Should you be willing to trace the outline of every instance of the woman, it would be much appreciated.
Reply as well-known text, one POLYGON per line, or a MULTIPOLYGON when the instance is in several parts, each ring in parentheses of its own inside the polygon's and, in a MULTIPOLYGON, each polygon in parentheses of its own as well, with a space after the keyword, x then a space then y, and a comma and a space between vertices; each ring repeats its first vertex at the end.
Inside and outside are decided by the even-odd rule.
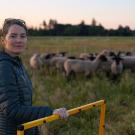
MULTIPOLYGON (((22 63, 20 56, 25 50, 27 41, 27 28, 24 21, 19 19, 5 19, 5 20, 2 31, 2 50, 0 53, 0 135, 16 135, 17 127, 17 125, 30 121, 44 117, 49 115, 56 114, 60 115, 61 118, 66 118, 68 115, 65 108, 62 108, 54 110, 49 107, 42 107, 32 106, 32 85, 30 80, 22 63)), ((37 128, 33 128, 26 131, 25 130, 25 135, 38 135, 38 131, 37 128)))

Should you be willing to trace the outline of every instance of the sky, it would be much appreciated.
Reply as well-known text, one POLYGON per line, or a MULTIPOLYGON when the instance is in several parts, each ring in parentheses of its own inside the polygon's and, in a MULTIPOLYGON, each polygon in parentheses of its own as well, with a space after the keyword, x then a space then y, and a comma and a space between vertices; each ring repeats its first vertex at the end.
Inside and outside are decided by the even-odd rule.
POLYGON ((105 28, 116 28, 121 24, 122 26, 126 26, 126 25, 130 26, 131 29, 135 29, 135 0, 1 0, 0 3, 0 27, 2 27, 3 22, 5 18, 19 18, 25 20, 27 25, 30 26, 39 27, 45 19, 48 24, 49 19, 55 19, 59 22, 57 23, 61 23, 68 24, 66 23, 74 24, 78 24, 83 20, 84 20, 86 24, 91 24, 92 19, 95 18, 97 22, 97 24, 101 23, 105 28))

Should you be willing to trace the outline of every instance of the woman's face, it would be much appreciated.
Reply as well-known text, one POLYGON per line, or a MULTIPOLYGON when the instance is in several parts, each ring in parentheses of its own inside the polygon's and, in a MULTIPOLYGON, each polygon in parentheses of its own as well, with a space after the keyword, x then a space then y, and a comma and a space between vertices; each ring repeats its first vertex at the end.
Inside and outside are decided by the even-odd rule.
POLYGON ((5 37, 3 43, 4 41, 4 45, 5 53, 6 51, 9 55, 13 56, 17 56, 21 54, 25 50, 27 41, 27 36, 26 32, 24 28, 16 24, 15 24, 11 26, 10 25, 8 32, 5 37))

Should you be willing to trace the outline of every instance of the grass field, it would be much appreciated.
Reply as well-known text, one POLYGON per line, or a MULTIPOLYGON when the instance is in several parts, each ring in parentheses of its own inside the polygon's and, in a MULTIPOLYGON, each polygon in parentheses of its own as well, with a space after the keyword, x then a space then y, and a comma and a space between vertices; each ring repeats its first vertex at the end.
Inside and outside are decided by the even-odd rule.
MULTIPOLYGON (((34 90, 33 101, 34 105, 47 105, 53 107, 53 108, 66 107, 69 109, 85 104, 96 101, 101 99, 105 99, 107 103, 106 118, 105 131, 105 135, 135 135, 135 73, 125 72, 122 75, 119 81, 114 83, 102 74, 94 76, 90 80, 80 76, 76 79, 69 82, 60 74, 56 73, 50 74, 46 74, 45 69, 38 71, 31 71, 29 64, 29 59, 32 54, 36 52, 42 53, 45 52, 55 52, 66 51, 72 55, 77 55, 82 52, 99 52, 104 49, 106 49, 118 51, 118 50, 129 51, 135 52, 135 37, 29 37, 28 47, 26 53, 22 56, 27 69, 29 73, 33 83, 34 90)), ((93 109, 79 114, 73 117, 68 118, 68 120, 64 121, 60 120, 46 125, 42 127, 42 134, 49 135, 98 135, 99 115, 99 109, 93 109)))

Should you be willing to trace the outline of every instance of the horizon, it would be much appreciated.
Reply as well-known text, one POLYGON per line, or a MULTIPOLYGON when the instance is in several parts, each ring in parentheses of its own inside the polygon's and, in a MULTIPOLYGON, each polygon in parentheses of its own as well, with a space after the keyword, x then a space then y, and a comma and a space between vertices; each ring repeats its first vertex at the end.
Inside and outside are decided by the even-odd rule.
POLYGON ((12 2, 9 0, 5 0, 1 2, 0 9, 0 29, 2 25, 5 18, 18 18, 23 19, 26 23, 28 27, 39 27, 42 23, 44 19, 48 24, 49 19, 54 19, 58 21, 58 23, 67 24, 71 24, 73 25, 78 24, 83 20, 84 20, 86 24, 90 25, 93 18, 97 21, 97 24, 101 23, 105 29, 117 29, 119 25, 122 25, 123 27, 128 26, 132 29, 135 29, 135 14, 134 16, 135 8, 135 1, 133 0, 103 0, 93 0, 95 1, 87 0, 73 0, 75 1, 67 0, 56 0, 58 1, 50 0, 18 0, 12 0, 12 2))

